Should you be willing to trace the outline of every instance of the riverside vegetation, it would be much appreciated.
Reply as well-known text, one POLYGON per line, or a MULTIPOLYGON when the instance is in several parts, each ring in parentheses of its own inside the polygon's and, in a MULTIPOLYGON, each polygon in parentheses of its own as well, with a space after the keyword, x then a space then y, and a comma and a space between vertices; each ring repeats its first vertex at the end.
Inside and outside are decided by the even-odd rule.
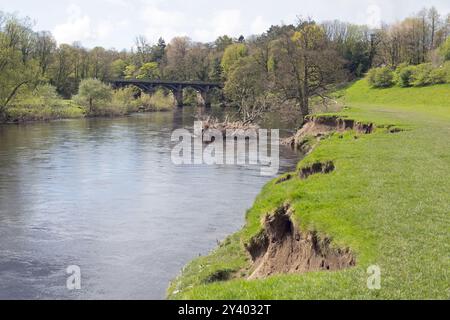
POLYGON ((25 122, 29 121, 63 119, 105 116, 103 117, 121 116, 137 112, 162 111, 171 111, 174 104, 174 99, 171 93, 160 90, 151 95, 137 92, 134 88, 127 88, 116 90, 96 79, 86 79, 81 81, 79 91, 71 100, 63 99, 57 93, 55 87, 48 84, 40 85, 28 92, 23 93, 14 100, 8 108, 4 116, 4 121, 15 122, 25 122))
MULTIPOLYGON (((390 70, 397 69, 403 85, 427 85, 444 81, 445 71, 442 67, 445 60, 450 60, 450 15, 443 15, 434 8, 424 9, 400 22, 374 29, 364 25, 356 25, 338 21, 317 22, 310 19, 299 19, 295 24, 273 25, 263 34, 246 37, 224 35, 209 43, 195 42, 186 37, 176 37, 168 43, 162 38, 154 44, 142 36, 136 37, 133 49, 120 51, 98 47, 87 49, 81 43, 57 44, 50 31, 34 31, 32 20, 0 12, 0 121, 18 121, 102 115, 120 115, 140 110, 167 108, 170 104, 170 94, 161 91, 154 99, 145 95, 140 99, 134 99, 140 92, 121 91, 113 93, 92 78, 106 83, 112 79, 122 78, 126 79, 223 82, 226 104, 238 107, 238 120, 256 122, 266 111, 276 111, 281 106, 296 110, 301 118, 307 116, 313 108, 311 102, 317 100, 329 101, 328 93, 340 84, 359 78, 372 68, 381 67, 386 69, 372 71, 375 86, 389 86, 393 82, 390 70)), ((191 89, 184 92, 186 104, 195 103, 196 92, 191 89)), ((218 103, 221 96, 218 92, 212 101, 218 103)))
MULTIPOLYGON (((309 155, 299 163, 297 171, 276 179, 266 185, 247 214, 245 227, 224 241, 217 250, 190 263, 169 288, 169 298, 174 299, 432 299, 447 299, 450 264, 448 258, 450 240, 448 230, 449 221, 450 151, 448 140, 450 132, 450 84, 446 84, 417 88, 402 88, 374 89, 365 78, 339 93, 347 107, 336 115, 318 115, 314 118, 324 120, 336 117, 344 120, 373 126, 373 131, 358 132, 350 128, 340 127, 324 136, 318 135, 320 141, 309 155), (295 258, 282 254, 286 242, 293 236, 304 245, 303 253, 313 259, 309 265, 299 268, 295 258), (369 290, 366 283, 368 277, 367 268, 373 265, 381 267, 381 290, 369 290), (272 255, 298 267, 282 266, 269 261, 272 255), (255 244, 273 240, 269 247, 261 245, 257 254, 253 252, 255 244), (329 258, 332 253, 341 255, 341 263, 333 263, 329 258), (253 276, 262 266, 265 271, 262 278, 253 276), (264 263, 258 258, 266 254, 264 263), (274 227, 273 221, 278 221, 278 229, 274 227), (319 258, 324 264, 313 262, 319 258)), ((303 137, 314 142, 316 137, 303 137)), ((291 254, 298 254, 298 250, 292 250, 291 254)))

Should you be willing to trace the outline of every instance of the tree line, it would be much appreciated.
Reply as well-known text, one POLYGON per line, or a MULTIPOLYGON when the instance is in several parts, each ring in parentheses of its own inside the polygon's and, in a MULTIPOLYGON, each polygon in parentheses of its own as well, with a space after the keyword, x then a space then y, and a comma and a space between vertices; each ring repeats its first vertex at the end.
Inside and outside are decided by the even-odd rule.
POLYGON ((224 82, 226 98, 230 104, 237 104, 244 118, 251 118, 274 105, 289 104, 296 107, 304 115, 309 114, 311 97, 325 97, 330 87, 362 76, 374 67, 387 66, 395 68, 402 64, 416 65, 424 63, 439 63, 439 48, 443 46, 450 34, 450 14, 444 15, 432 8, 423 10, 397 23, 384 25, 379 29, 337 21, 319 22, 309 19, 299 19, 295 24, 271 26, 265 33, 247 38, 235 38, 225 35, 210 43, 195 42, 186 37, 177 37, 167 43, 162 38, 156 43, 151 43, 143 36, 137 36, 133 49, 120 51, 98 47, 87 49, 79 43, 58 45, 50 32, 33 30, 31 20, 0 12, 0 115, 5 113, 10 105, 15 103, 19 97, 44 85, 52 86, 58 95, 68 99, 77 94, 82 79, 97 79, 105 82, 115 78, 213 81, 224 82))

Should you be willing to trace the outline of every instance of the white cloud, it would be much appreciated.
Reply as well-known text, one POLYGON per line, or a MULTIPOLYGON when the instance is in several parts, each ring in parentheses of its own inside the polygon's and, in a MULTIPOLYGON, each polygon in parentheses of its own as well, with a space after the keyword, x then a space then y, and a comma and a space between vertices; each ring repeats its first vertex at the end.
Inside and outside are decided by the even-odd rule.
POLYGON ((185 21, 185 17, 183 13, 173 10, 169 11, 163 10, 154 5, 147 5, 141 14, 142 19, 146 20, 152 25, 159 27, 164 26, 169 26, 173 27, 174 26, 178 27, 182 26, 185 21))
POLYGON ((238 10, 223 10, 215 14, 212 21, 213 33, 214 37, 215 37, 227 34, 230 35, 234 35, 240 32, 242 27, 241 22, 241 12, 238 10))
POLYGON ((367 9, 366 12, 367 17, 366 22, 367 25, 372 28, 377 28, 381 27, 382 21, 382 12, 381 7, 375 4, 370 4, 367 9))
MULTIPOLYGON (((81 40, 85 46, 113 46, 119 48, 129 47, 133 42, 134 37, 140 34, 146 35, 155 42, 159 36, 164 36, 167 42, 175 35, 190 35, 194 41, 212 41, 218 36, 225 34, 235 37, 261 33, 269 28, 271 24, 287 23, 295 23, 297 14, 306 18, 310 16, 318 21, 338 19, 354 23, 368 23, 374 26, 379 25, 379 21, 394 22, 420 10, 423 6, 423 0, 337 0, 333 1, 325 0, 310 1, 302 0, 278 0, 276 6, 271 0, 230 0, 223 2, 200 0, 194 1, 176 0, 76 0, 52 1, 0 0, 2 10, 8 12, 18 11, 21 15, 28 15, 37 21, 37 29, 53 31, 59 42, 70 42, 81 40), (79 5, 73 6, 65 15, 65 10, 70 2, 79 5), (129 24, 120 22, 128 20, 129 24)), ((429 6, 435 5, 443 16, 450 11, 450 0, 428 0, 429 6)))
POLYGON ((151 41, 157 41, 161 37, 167 40, 169 40, 177 36, 186 36, 186 26, 188 25, 188 21, 182 12, 174 11, 166 11, 161 9, 154 5, 147 5, 140 15, 141 20, 145 23, 146 27, 145 32, 145 36, 151 41))
POLYGON ((70 5, 68 9, 67 8, 68 17, 67 21, 64 23, 56 26, 53 31, 54 36, 58 43, 70 43, 76 41, 81 41, 90 38, 92 33, 91 30, 91 22, 90 18, 86 15, 82 15, 81 9, 75 5, 70 5))
POLYGON ((104 38, 110 35, 112 32, 114 28, 113 24, 111 22, 107 21, 102 21, 97 25, 96 30, 95 38, 104 38))
POLYGON ((103 0, 108 4, 122 7, 126 7, 129 6, 129 1, 128 4, 126 0, 103 0))
POLYGON ((265 22, 263 17, 261 16, 257 16, 253 21, 251 25, 251 32, 254 34, 260 34, 264 32, 269 28, 268 23, 265 22))
POLYGON ((235 36, 235 37, 241 35, 242 31, 241 12, 238 10, 224 10, 213 13, 211 20, 206 20, 199 19, 193 27, 194 31, 193 36, 195 40, 205 42, 212 41, 219 37, 224 35, 235 36))
POLYGON ((53 31, 53 34, 58 43, 72 43, 77 41, 84 42, 82 41, 101 40, 109 36, 114 31, 114 25, 112 22, 105 20, 101 20, 97 23, 93 24, 90 17, 84 14, 79 6, 73 4, 68 7, 67 11, 68 17, 66 22, 55 27, 53 31))
POLYGON ((156 42, 159 37, 163 37, 167 42, 177 36, 190 36, 197 41, 211 41, 220 36, 225 34, 233 36, 239 35, 242 29, 241 14, 240 10, 224 10, 213 13, 212 18, 208 20, 204 18, 196 19, 180 11, 174 10, 165 10, 152 3, 147 5, 140 15, 140 19, 146 24, 145 35, 150 41, 156 42))
POLYGON ((193 35, 193 39, 199 41, 204 42, 211 41, 212 37, 213 37, 211 31, 206 29, 195 29, 193 35))

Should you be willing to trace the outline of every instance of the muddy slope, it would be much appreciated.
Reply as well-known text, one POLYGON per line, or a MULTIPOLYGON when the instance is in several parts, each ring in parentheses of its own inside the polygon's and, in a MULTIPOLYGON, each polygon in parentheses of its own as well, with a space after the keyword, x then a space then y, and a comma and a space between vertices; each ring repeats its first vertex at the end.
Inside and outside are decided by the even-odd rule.
MULTIPOLYGON (((282 144, 291 146, 294 148, 305 149, 305 143, 307 138, 310 137, 319 139, 334 132, 344 132, 348 130, 353 130, 359 134, 370 134, 376 129, 373 123, 362 123, 357 121, 336 116, 317 116, 307 118, 307 122, 303 126, 294 136, 283 141, 282 144)), ((306 151, 310 151, 307 148, 306 151)))
POLYGON ((316 232, 301 233, 295 226, 291 219, 291 211, 289 206, 284 206, 276 211, 274 215, 266 217, 264 223, 264 234, 257 239, 254 239, 247 249, 251 256, 253 261, 253 271, 249 278, 250 280, 266 278, 272 275, 292 273, 303 273, 313 271, 328 271, 338 270, 351 267, 355 265, 356 261, 349 249, 339 249, 331 248, 331 240, 328 238, 321 239, 316 232))

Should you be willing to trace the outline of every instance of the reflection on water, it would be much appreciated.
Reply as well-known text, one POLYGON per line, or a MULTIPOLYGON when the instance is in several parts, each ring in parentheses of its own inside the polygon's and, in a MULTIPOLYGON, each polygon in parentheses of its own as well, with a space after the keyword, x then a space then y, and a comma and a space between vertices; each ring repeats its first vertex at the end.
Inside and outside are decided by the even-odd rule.
MULTIPOLYGON (((259 169, 240 166, 213 166, 177 167, 170 162, 171 148, 170 137, 173 129, 192 126, 197 111, 188 108, 174 113, 156 113, 117 119, 97 119, 0 126, 0 299, 163 299, 170 280, 175 277, 186 263, 200 254, 205 254, 216 246, 217 241, 238 230, 244 222, 244 214, 269 178, 260 176, 259 169), (66 268, 71 265, 80 265, 82 274, 82 290, 74 292, 66 289, 66 268)), ((281 165, 283 170, 291 169, 297 162, 298 154, 282 148, 281 165)), ((276 118, 272 118, 266 125, 278 126, 276 118)))

